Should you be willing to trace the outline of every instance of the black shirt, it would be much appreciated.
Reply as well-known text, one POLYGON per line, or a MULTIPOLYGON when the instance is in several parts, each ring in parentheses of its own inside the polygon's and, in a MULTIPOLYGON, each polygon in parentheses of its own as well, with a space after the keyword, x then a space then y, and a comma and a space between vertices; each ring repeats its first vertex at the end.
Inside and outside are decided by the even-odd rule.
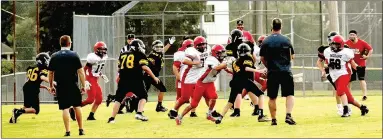
POLYGON ((149 63, 144 53, 133 51, 135 52, 130 51, 126 51, 128 52, 121 53, 118 60, 118 65, 120 81, 138 81, 143 79, 143 73, 142 66, 146 65, 146 67, 149 63))
POLYGON ((260 56, 264 57, 266 62, 267 62, 266 68, 270 71, 284 71, 291 72, 291 64, 290 60, 292 55, 294 54, 294 50, 289 39, 289 38, 280 34, 273 34, 264 39, 262 46, 260 50, 260 56))
POLYGON ((39 91, 41 82, 42 82, 41 77, 43 76, 47 77, 48 73, 46 67, 39 67, 36 65, 32 65, 34 66, 29 66, 27 69, 27 81, 24 85, 24 87, 26 87, 32 91, 39 91))
POLYGON ((57 52, 52 55, 48 69, 49 70, 54 72, 54 79, 57 83, 57 87, 59 88, 64 87, 78 87, 78 79, 77 70, 83 67, 82 66, 82 65, 79 57, 77 53, 69 50, 62 50, 57 52))
POLYGON ((254 64, 255 64, 253 59, 251 55, 247 55, 247 56, 240 57, 235 61, 234 61, 232 65, 234 76, 233 74, 233 79, 248 79, 253 80, 254 78, 254 73, 245 70, 246 67, 254 68, 254 64))
POLYGON ((164 53, 158 53, 154 51, 153 52, 149 54, 148 58, 149 62, 149 67, 152 71, 154 75, 158 77, 161 70, 164 65, 163 54, 164 53))

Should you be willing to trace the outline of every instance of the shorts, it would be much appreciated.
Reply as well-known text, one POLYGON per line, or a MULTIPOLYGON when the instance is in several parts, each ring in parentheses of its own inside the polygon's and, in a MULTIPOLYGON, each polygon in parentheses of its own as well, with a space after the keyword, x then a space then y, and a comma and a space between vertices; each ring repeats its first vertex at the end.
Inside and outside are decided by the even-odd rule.
POLYGON ((181 96, 181 82, 180 81, 176 81, 176 86, 175 84, 176 88, 176 100, 178 100, 181 96))
POLYGON ((125 97, 128 92, 131 92, 136 95, 138 99, 146 99, 146 101, 148 96, 147 91, 144 82, 144 80, 140 79, 136 80, 132 80, 124 81, 120 80, 118 84, 118 86, 116 92, 116 96, 115 100, 121 103, 122 101, 125 97))
POLYGON ((62 110, 69 108, 73 106, 73 107, 77 107, 82 106, 82 97, 80 89, 79 90, 78 86, 74 85, 75 86, 57 86, 56 91, 57 100, 58 100, 59 109, 62 110))
POLYGON ((357 76, 358 78, 358 80, 365 80, 365 73, 366 67, 357 67, 357 70, 354 70, 352 67, 352 73, 350 82, 355 81, 356 81, 357 76))
POLYGON ((24 101, 24 107, 29 108, 34 108, 36 112, 34 113, 37 114, 38 114, 40 110, 39 102, 40 102, 39 100, 39 96, 40 90, 32 90, 27 87, 23 87, 24 101))
POLYGON ((189 101, 192 96, 193 93, 195 89, 195 84, 184 84, 183 82, 181 90, 181 95, 180 99, 182 99, 182 101, 186 103, 187 102, 189 101))
POLYGON ((156 87, 160 92, 167 92, 166 88, 161 80, 160 81, 158 84, 149 76, 145 76, 144 79, 146 89, 148 92, 151 86, 152 85, 156 87))
POLYGON ((268 94, 267 92, 268 97, 272 99, 277 98, 278 95, 279 85, 281 85, 282 97, 293 96, 294 96, 294 85, 293 76, 291 72, 274 72, 272 71, 267 74, 268 81, 267 79, 268 94))
POLYGON ((203 83, 199 81, 195 86, 195 89, 192 95, 192 99, 191 106, 194 108, 196 108, 198 105, 202 96, 206 99, 208 100, 213 99, 217 99, 218 97, 215 87, 214 82, 208 83, 203 83))
POLYGON ((256 85, 254 82, 248 79, 234 79, 230 81, 230 84, 231 90, 228 102, 233 103, 234 103, 236 98, 238 94, 242 94, 243 89, 246 89, 247 92, 251 92, 257 96, 260 96, 264 94, 256 85))

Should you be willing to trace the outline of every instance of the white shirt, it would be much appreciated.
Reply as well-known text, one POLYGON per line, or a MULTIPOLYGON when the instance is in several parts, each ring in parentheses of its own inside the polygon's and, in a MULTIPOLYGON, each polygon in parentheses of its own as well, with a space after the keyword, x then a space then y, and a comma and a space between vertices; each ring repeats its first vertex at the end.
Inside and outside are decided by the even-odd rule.
POLYGON ((329 47, 324 50, 324 56, 326 60, 329 64, 332 63, 333 63, 334 66, 333 67, 329 67, 329 73, 334 83, 340 76, 344 75, 351 74, 351 67, 349 61, 354 58, 354 54, 352 50, 348 48, 343 48, 341 51, 337 52, 333 52, 330 47, 329 47))
MULTIPOLYGON (((185 57, 185 52, 183 51, 176 51, 178 52, 174 53, 174 57, 172 58, 174 58, 174 62, 178 61, 179 62, 181 63, 180 68, 180 77, 182 77, 184 72, 187 67, 187 65, 183 64, 182 63, 185 57)), ((181 82, 178 82, 178 88, 181 88, 181 82)))
POLYGON ((103 68, 106 62, 107 56, 107 55, 102 58, 94 53, 90 53, 89 55, 88 53, 87 59, 87 63, 92 65, 91 68, 92 69, 87 70, 86 73, 86 75, 94 77, 99 77, 101 75, 101 71, 103 68), (89 73, 89 70, 90 70, 91 73, 89 73))
POLYGON ((216 68, 220 63, 217 58, 216 58, 212 56, 208 56, 206 59, 202 70, 201 73, 202 74, 200 78, 202 81, 202 83, 209 83, 213 82, 217 79, 217 75, 218 75, 220 71, 215 70, 214 68, 216 68))
POLYGON ((199 65, 188 66, 185 70, 185 73, 182 73, 185 75, 183 75, 181 80, 184 80, 184 83, 187 84, 196 84, 201 75, 201 72, 203 68, 204 62, 208 55, 208 53, 206 52, 202 53, 198 51, 193 47, 190 47, 185 50, 185 59, 183 60, 187 59, 193 61, 200 61, 201 64, 199 65))

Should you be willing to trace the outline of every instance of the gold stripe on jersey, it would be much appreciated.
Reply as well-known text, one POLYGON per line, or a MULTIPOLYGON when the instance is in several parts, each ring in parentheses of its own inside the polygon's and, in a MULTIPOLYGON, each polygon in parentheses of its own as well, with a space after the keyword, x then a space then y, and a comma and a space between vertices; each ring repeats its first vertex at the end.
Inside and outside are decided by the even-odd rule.
POLYGON ((139 64, 148 65, 148 60, 142 59, 139 61, 139 64))

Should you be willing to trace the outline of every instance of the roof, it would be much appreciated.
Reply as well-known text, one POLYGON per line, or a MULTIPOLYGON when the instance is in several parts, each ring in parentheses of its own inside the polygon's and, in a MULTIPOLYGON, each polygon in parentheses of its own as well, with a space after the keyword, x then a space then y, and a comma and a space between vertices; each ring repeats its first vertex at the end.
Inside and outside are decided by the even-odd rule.
POLYGON ((1 52, 2 56, 4 54, 13 54, 13 49, 5 44, 3 43, 1 43, 1 52))

